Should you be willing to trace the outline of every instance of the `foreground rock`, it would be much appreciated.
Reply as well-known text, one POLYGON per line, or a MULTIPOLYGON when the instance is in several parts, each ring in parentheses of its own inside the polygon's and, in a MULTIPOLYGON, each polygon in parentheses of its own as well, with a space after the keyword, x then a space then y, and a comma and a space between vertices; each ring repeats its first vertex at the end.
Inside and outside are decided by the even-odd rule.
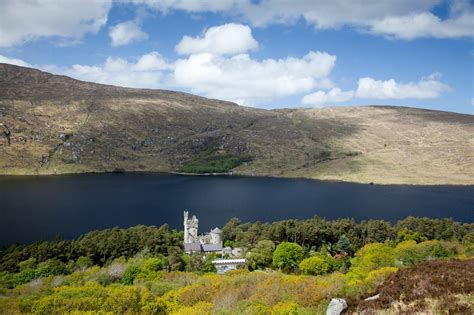
POLYGON ((344 314, 345 310, 347 310, 348 306, 345 300, 340 298, 333 298, 330 303, 326 312, 326 315, 337 315, 344 314))

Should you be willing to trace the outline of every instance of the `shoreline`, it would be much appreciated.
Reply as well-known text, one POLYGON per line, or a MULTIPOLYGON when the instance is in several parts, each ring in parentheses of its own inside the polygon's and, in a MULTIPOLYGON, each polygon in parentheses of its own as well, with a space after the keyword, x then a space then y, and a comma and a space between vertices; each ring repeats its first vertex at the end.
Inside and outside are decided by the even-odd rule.
POLYGON ((141 174, 168 175, 205 177, 208 176, 236 177, 255 178, 264 178, 313 181, 325 183, 341 183, 365 185, 390 186, 423 186, 428 187, 451 186, 453 187, 458 186, 467 187, 474 186, 474 183, 430 183, 403 183, 377 182, 373 181, 369 182, 365 181, 355 181, 339 179, 323 179, 306 177, 294 176, 261 175, 252 175, 233 172, 219 173, 189 173, 173 171, 132 170, 130 171, 125 170, 112 170, 108 171, 92 171, 76 172, 54 173, 28 173, 16 174, 0 173, 0 178, 11 177, 20 177, 37 176, 41 177, 45 176, 60 176, 89 175, 93 174, 97 175, 104 174, 141 174))

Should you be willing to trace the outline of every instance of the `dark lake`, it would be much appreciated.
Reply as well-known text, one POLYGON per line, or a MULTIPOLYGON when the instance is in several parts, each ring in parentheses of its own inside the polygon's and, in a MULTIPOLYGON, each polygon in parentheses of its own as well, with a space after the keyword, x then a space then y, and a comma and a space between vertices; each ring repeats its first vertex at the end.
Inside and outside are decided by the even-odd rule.
POLYGON ((394 222, 407 216, 448 217, 464 222, 474 222, 474 186, 428 186, 372 185, 292 179, 224 176, 185 176, 149 173, 124 173, 120 174, 95 174, 52 176, 0 177, 0 244, 31 242, 53 238, 57 235, 67 238, 73 238, 90 230, 107 228, 116 226, 125 227, 141 224, 148 225, 159 225, 167 223, 174 228, 182 228, 183 210, 187 209, 200 219, 200 233, 214 226, 221 226, 234 216, 244 221, 261 221, 265 222, 291 218, 300 219, 310 218, 316 215, 329 219, 351 217, 357 220, 372 219, 383 219, 394 222))

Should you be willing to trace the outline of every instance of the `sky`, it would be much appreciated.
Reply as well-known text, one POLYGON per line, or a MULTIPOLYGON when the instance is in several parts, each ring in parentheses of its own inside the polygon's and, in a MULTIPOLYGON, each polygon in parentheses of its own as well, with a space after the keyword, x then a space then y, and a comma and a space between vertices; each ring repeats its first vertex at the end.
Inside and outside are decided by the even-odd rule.
POLYGON ((82 80, 131 87, 168 89, 187 92, 207 97, 232 101, 242 105, 271 109, 277 108, 343 106, 360 105, 399 105, 474 114, 474 1, 464 0, 326 0, 65 0, 0 0, 0 62, 32 67, 57 74, 63 74, 82 80))

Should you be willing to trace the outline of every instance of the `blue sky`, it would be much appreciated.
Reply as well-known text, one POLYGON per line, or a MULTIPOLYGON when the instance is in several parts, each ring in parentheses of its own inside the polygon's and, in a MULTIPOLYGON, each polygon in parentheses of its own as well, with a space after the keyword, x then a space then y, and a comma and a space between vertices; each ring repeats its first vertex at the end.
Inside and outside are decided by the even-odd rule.
POLYGON ((0 61, 38 68, 88 81, 126 86, 180 90, 208 97, 230 100, 245 105, 267 108, 294 107, 316 107, 379 104, 403 105, 473 114, 474 6, 471 1, 407 0, 375 2, 371 4, 361 0, 348 1, 222 0, 133 0, 127 1, 81 0, 35 2, 6 0, 0 3, 0 61))

